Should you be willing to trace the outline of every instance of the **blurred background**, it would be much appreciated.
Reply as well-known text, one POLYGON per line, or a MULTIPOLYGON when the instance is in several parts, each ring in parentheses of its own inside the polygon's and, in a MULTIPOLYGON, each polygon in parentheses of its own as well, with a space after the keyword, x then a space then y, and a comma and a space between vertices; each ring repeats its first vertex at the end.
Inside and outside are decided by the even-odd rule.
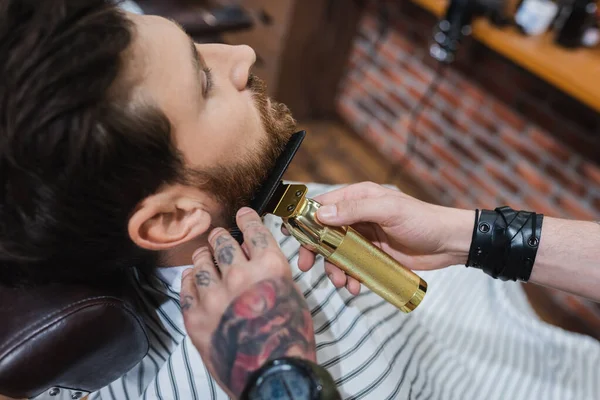
POLYGON ((129 4, 145 13, 163 15, 177 20, 197 41, 252 45, 258 55, 254 72, 267 82, 270 95, 287 104, 309 135, 285 178, 307 182, 346 183, 366 180, 394 184, 407 193, 430 202, 465 208, 493 208, 501 204, 554 216, 582 219, 600 219, 600 55, 598 26, 599 14, 597 0, 242 0, 138 0, 129 4))

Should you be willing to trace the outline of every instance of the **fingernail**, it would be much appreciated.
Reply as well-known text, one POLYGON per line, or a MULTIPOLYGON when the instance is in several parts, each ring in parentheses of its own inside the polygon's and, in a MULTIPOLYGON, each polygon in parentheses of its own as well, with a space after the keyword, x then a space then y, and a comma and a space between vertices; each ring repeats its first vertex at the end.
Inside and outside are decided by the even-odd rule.
POLYGON ((336 217, 337 215, 337 206, 335 205, 323 205, 325 206, 321 206, 318 210, 318 217, 320 217, 324 219, 331 219, 336 217))
POLYGON ((331 282, 333 283, 333 274, 327 274, 328 277, 331 282))
POLYGON ((182 279, 185 279, 191 272, 192 274, 192 268, 187 268, 189 269, 184 270, 182 274, 182 279))
POLYGON ((242 216, 250 213, 254 210, 248 207, 242 207, 238 212, 237 216, 242 216))

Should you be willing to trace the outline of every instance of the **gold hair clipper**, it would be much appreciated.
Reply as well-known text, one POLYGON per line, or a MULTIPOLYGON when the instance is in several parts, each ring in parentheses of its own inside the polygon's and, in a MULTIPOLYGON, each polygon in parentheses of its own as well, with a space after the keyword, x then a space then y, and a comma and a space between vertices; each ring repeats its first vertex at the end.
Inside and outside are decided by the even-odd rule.
POLYGON ((362 283, 387 301, 406 313, 411 312, 422 302, 427 289, 426 282, 410 270, 400 265, 397 261, 377 247, 352 228, 347 226, 333 227, 321 224, 317 219, 316 214, 320 204, 314 200, 306 197, 307 188, 305 185, 280 183, 267 212, 281 217, 285 226, 293 237, 310 250, 321 255, 326 259, 362 283))
MULTIPOLYGON (((410 270, 406 268, 350 227, 332 227, 321 224, 317 219, 316 214, 320 204, 306 197, 307 186, 297 184, 284 184, 282 180, 284 174, 306 135, 306 131, 300 131, 293 134, 270 173, 255 194, 250 205, 259 215, 263 216, 268 213, 281 217, 285 226, 293 237, 310 250, 321 255, 405 313, 411 312, 421 303, 427 289, 427 283, 410 270)), ((243 243, 243 236, 239 228, 234 226, 230 230, 232 235, 239 243, 243 243)))

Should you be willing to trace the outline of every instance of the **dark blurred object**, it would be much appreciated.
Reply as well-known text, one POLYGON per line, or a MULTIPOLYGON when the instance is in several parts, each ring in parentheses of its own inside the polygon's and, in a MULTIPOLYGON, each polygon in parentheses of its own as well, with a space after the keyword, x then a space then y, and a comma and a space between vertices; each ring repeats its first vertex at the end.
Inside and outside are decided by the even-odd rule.
POLYGON ((555 41, 557 44, 566 48, 576 48, 583 45, 583 36, 587 29, 593 26, 596 16, 597 6, 595 0, 566 0, 561 3, 559 14, 556 20, 554 28, 556 33, 555 41))
POLYGON ((136 0, 140 7, 146 14, 158 15, 175 20, 195 39, 200 41, 204 41, 209 37, 214 39, 219 35, 225 32, 233 32, 246 30, 251 28, 254 24, 252 17, 243 7, 233 4, 221 4, 215 1, 209 2, 205 1, 181 0, 136 0))
POLYGON ((506 1, 502 0, 450 0, 449 4, 444 17, 436 26, 434 34, 434 42, 430 49, 431 56, 442 63, 450 63, 454 61, 456 53, 464 36, 470 35, 471 31, 471 24, 474 17, 478 16, 487 18, 494 24, 498 26, 503 26, 507 25, 511 22, 506 1))
POLYGON ((491 23, 499 27, 509 26, 512 22, 512 16, 510 10, 510 2, 503 0, 479 0, 476 9, 476 13, 480 14, 485 17, 489 19, 491 23))
POLYGON ((477 0, 451 0, 449 4, 444 18, 437 24, 434 34, 434 42, 430 49, 431 56, 442 63, 449 63, 453 62, 460 43, 463 37, 471 33, 471 22, 478 8, 477 0))

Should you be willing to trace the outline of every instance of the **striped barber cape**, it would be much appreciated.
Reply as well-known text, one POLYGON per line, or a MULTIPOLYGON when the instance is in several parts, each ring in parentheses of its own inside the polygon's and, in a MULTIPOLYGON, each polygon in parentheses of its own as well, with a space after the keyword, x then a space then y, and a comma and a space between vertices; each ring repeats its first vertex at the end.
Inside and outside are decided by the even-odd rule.
MULTIPOLYGON (((600 400, 600 343, 590 337, 568 332, 542 322, 532 310, 520 285, 491 279, 480 271, 456 266, 437 271, 417 272, 429 283, 428 292, 422 304, 410 314, 403 314, 366 288, 357 296, 352 296, 344 289, 336 289, 327 278, 320 257, 312 270, 305 274, 297 269, 298 242, 280 233, 280 219, 267 217, 265 221, 289 259, 295 281, 307 300, 314 322, 318 362, 332 374, 344 399, 445 399, 600 400)), ((137 366, 112 384, 90 395, 90 400, 172 399, 177 400, 223 400, 228 398, 211 377, 185 331, 179 300, 181 272, 189 266, 160 269, 155 279, 138 278, 136 290, 145 307, 145 319, 151 344, 150 352, 137 366)), ((313 184, 308 186, 310 198, 338 187, 313 184)))

